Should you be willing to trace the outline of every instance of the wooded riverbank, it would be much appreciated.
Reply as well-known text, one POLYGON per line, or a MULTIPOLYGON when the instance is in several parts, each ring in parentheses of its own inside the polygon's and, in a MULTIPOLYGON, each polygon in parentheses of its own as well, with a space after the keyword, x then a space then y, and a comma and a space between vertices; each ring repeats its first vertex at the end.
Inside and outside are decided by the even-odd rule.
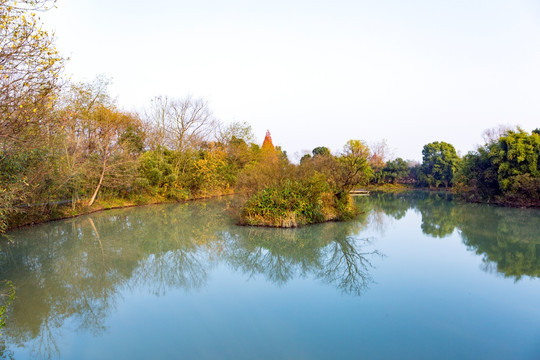
POLYGON ((72 82, 62 77, 65 60, 54 47, 54 37, 42 29, 34 11, 45 10, 55 2, 48 0, 22 1, 23 7, 11 1, 3 1, 2 46, 0 50, 2 76, 0 82, 0 233, 17 226, 77 215, 98 209, 142 204, 180 201, 233 192, 242 192, 261 200, 272 191, 280 195, 263 204, 252 200, 244 213, 245 223, 285 224, 292 215, 302 223, 318 222, 324 219, 347 219, 347 193, 357 186, 407 184, 421 187, 453 189, 467 200, 517 206, 540 206, 540 128, 529 132, 519 128, 501 127, 487 131, 486 144, 460 158, 453 145, 436 140, 422 147, 422 163, 391 156, 392 152, 385 140, 369 145, 354 132, 341 150, 333 151, 323 145, 303 154, 298 164, 292 163, 283 149, 273 145, 269 132, 261 146, 247 122, 224 123, 215 118, 207 102, 203 98, 156 96, 140 114, 122 109, 108 90, 110 80, 101 75, 88 82, 72 82), (263 218, 276 216, 266 208, 282 209, 281 220, 263 218), (61 202, 71 202, 71 207, 62 206, 61 202), (315 189, 324 183, 325 190, 315 189), (309 199, 312 193, 321 198, 309 199), (301 193, 301 199, 294 198, 301 193))

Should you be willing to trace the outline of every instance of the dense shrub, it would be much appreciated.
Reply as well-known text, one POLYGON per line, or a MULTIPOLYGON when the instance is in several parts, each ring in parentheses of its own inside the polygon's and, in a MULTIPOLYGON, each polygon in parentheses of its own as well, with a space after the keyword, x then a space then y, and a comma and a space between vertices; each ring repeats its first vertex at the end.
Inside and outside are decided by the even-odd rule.
POLYGON ((458 177, 458 189, 468 200, 477 201, 486 201, 518 206, 540 206, 540 135, 534 132, 530 134, 518 128, 516 131, 508 130, 504 134, 465 156, 458 177))
POLYGON ((397 159, 387 162, 382 170, 383 181, 390 182, 394 184, 399 180, 409 177, 410 171, 409 167, 407 162, 401 158, 397 158, 397 159))
POLYGON ((357 213, 348 194, 336 195, 326 178, 321 174, 315 174, 309 178, 302 180, 288 179, 279 185, 263 189, 249 198, 241 209, 241 224, 280 227, 293 227, 333 220, 343 220, 351 218, 357 213))

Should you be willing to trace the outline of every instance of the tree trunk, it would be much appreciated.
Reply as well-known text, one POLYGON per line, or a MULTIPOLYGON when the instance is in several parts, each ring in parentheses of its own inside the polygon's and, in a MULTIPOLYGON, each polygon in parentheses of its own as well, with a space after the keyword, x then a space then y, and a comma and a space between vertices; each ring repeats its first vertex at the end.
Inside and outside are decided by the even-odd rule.
POLYGON ((88 204, 88 206, 92 206, 95 201, 96 198, 103 180, 105 172, 105 162, 104 165, 99 181, 97 186, 88 204))
POLYGON ((88 204, 88 206, 92 206, 95 201, 96 198, 99 191, 105 174, 106 168, 107 157, 108 145, 104 154, 103 165, 103 166, 100 178, 97 186, 93 194, 93 195, 88 204))

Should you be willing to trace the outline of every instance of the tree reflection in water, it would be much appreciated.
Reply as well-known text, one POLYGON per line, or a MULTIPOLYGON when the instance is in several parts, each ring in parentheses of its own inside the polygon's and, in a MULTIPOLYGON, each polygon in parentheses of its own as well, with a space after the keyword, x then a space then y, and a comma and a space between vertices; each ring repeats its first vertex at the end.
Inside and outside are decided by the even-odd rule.
POLYGON ((344 292, 360 296, 372 280, 369 270, 373 267, 369 259, 372 255, 377 255, 382 256, 382 254, 376 250, 364 252, 359 251, 361 248, 360 241, 353 238, 337 239, 327 247, 329 255, 323 258, 327 259, 318 275, 319 277, 328 283, 335 284, 337 288, 344 292))
POLYGON ((483 258, 483 270, 489 272, 495 272, 504 276, 513 278, 518 282, 523 276, 540 277, 540 219, 540 209, 517 209, 481 204, 472 204, 454 200, 454 195, 446 193, 409 192, 397 194, 376 194, 370 197, 366 202, 371 205, 373 212, 381 211, 394 217, 402 213, 404 206, 421 214, 422 219, 421 228, 424 234, 438 238, 443 238, 452 234, 457 230, 467 248, 483 258))
MULTIPOLYGON (((356 222, 344 223, 332 223, 292 230, 238 227, 226 213, 231 200, 221 199, 212 201, 117 210, 94 214, 60 222, 54 222, 13 232, 14 243, 0 243, 0 271, 4 278, 12 280, 17 289, 17 299, 9 310, 8 321, 3 340, 18 347, 31 342, 35 357, 53 358, 59 355, 57 340, 68 319, 74 330, 98 334, 106 332, 106 318, 115 311, 124 291, 134 288, 144 288, 156 295, 161 295, 174 288, 180 288, 188 291, 206 286, 210 271, 221 261, 249 275, 264 274, 269 281, 279 285, 299 276, 305 276, 309 274, 347 293, 360 295, 371 281, 369 256, 378 255, 377 251, 361 251, 368 242, 355 236, 366 224, 366 214, 356 222)), ((10 351, 5 347, 0 349, 3 357, 9 357, 10 351)))
POLYGON ((226 232, 221 235, 226 244, 225 261, 235 269, 242 271, 250 276, 262 274, 270 281, 278 285, 282 285, 294 278, 312 275, 348 294, 361 295, 372 280, 369 271, 372 265, 368 258, 382 255, 376 250, 361 251, 369 246, 369 239, 359 239, 356 235, 365 227, 367 212, 362 217, 356 221, 345 223, 329 223, 294 229, 245 228, 236 229, 235 233, 226 232))
MULTIPOLYGON (((98 334, 106 332, 106 318, 115 311, 125 291, 134 288, 142 288, 160 296, 171 289, 193 290, 206 286, 212 269, 221 262, 249 276, 261 276, 279 286, 299 277, 311 277, 353 296, 361 296, 373 280, 370 273, 373 259, 382 256, 372 245, 370 239, 363 239, 358 235, 367 227, 383 232, 390 218, 400 220, 411 209, 422 216, 421 230, 427 235, 441 239, 457 232, 468 249, 482 256, 485 271, 493 271, 518 280, 524 276, 540 277, 540 211, 504 208, 455 202, 448 194, 412 193, 376 195, 356 200, 366 210, 356 221, 342 223, 327 223, 296 229, 280 229, 237 227, 226 213, 233 198, 186 204, 167 205, 110 211, 19 230, 12 233, 13 243, 0 242, 0 271, 2 279, 10 279, 17 288, 17 297, 8 312, 8 324, 0 341, 15 347, 32 343, 34 356, 48 358, 58 356, 60 330, 69 322, 73 330, 98 334)), ((12 354, 6 345, 0 343, 0 357, 9 358, 12 354)))

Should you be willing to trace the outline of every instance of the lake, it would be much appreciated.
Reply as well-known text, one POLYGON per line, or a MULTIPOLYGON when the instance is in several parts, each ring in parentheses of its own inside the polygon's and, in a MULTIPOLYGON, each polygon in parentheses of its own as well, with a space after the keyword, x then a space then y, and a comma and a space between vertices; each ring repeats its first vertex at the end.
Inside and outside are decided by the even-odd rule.
POLYGON ((506 208, 455 201, 450 194, 410 192, 395 194, 376 194, 355 199, 363 212, 354 222, 328 223, 296 229, 237 227, 232 213, 235 197, 185 203, 112 210, 9 232, 12 242, 0 242, 0 280, 10 279, 17 288, 17 297, 8 312, 7 323, 0 337, 0 358, 121 359, 530 359, 540 359, 540 210, 506 208))

